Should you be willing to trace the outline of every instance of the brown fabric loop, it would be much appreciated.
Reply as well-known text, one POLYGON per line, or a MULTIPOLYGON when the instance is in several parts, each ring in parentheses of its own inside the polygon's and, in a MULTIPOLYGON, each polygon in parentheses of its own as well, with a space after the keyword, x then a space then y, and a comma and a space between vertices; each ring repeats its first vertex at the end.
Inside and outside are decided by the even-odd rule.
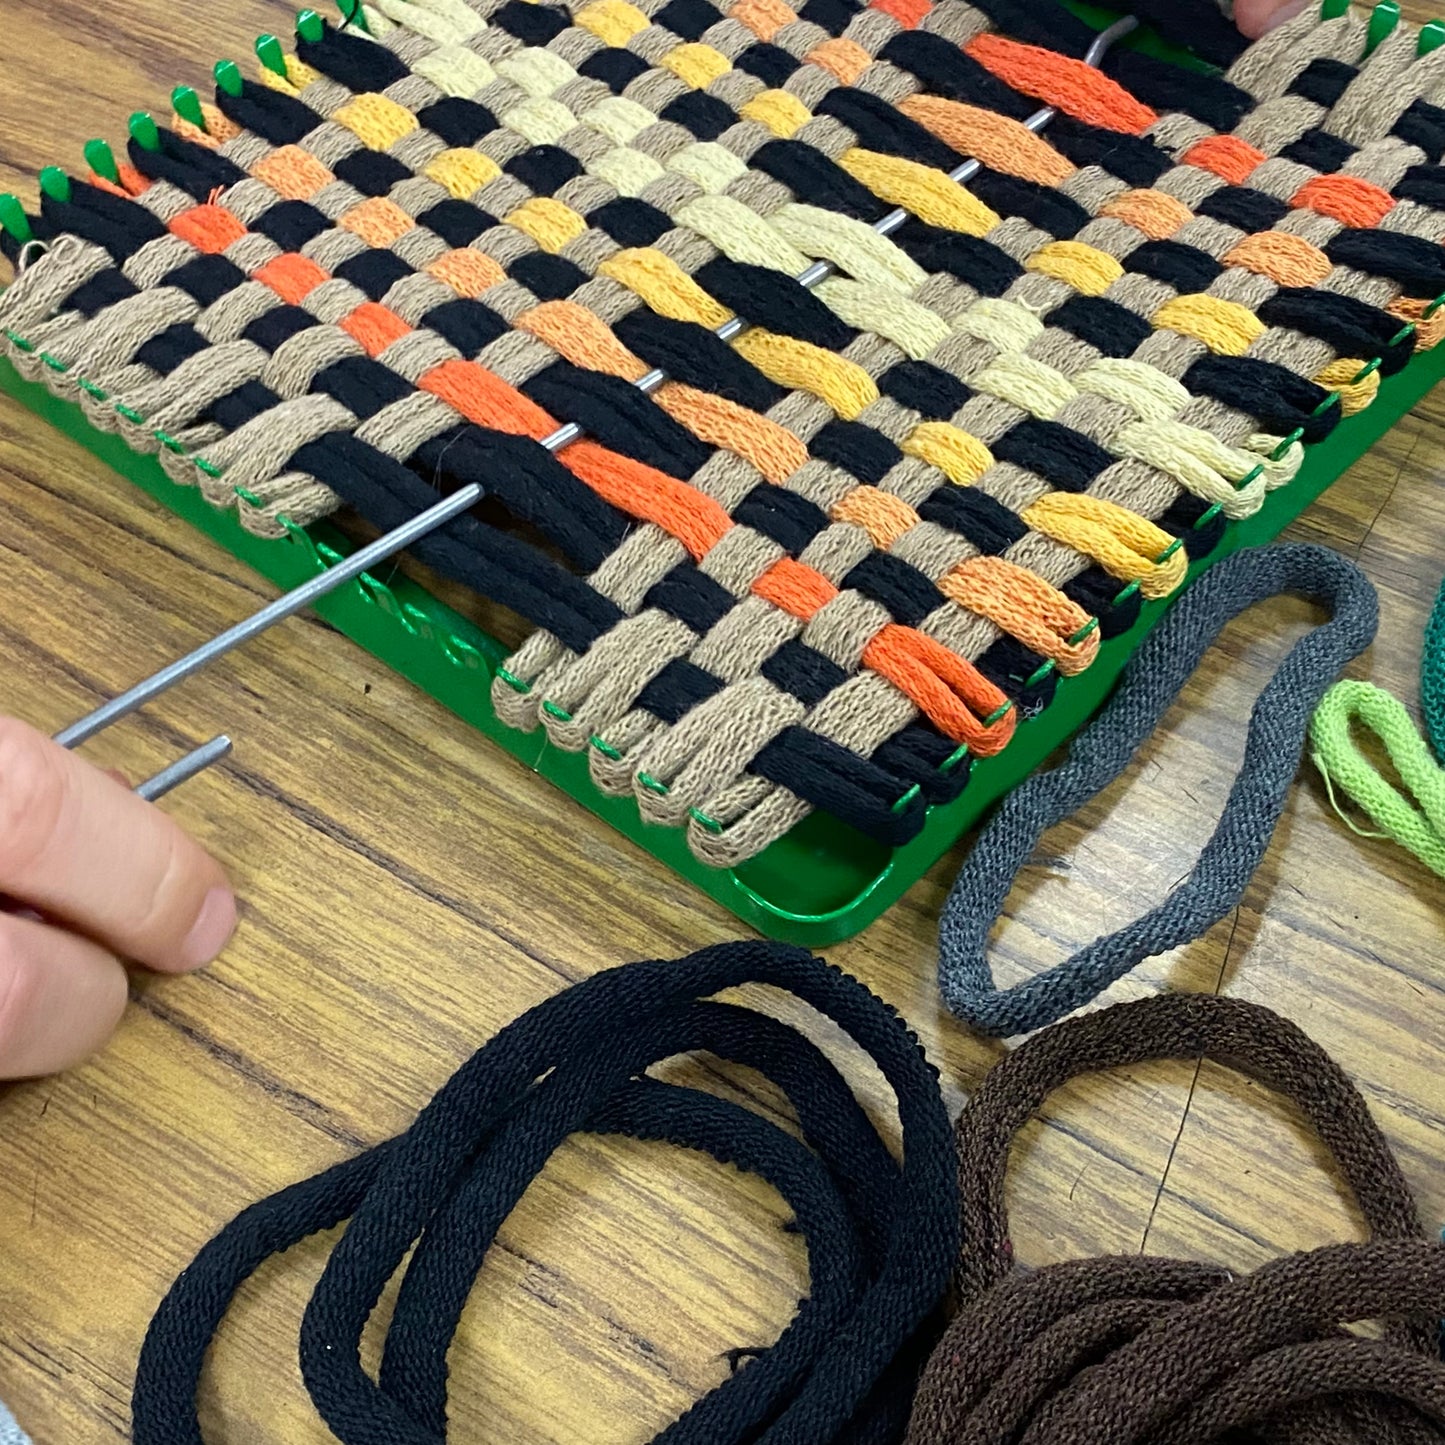
POLYGON ((1069 1020, 1033 1038, 995 1068, 960 1118, 957 1130, 964 1244, 957 1280, 959 1310, 924 1373, 909 1429, 909 1445, 1243 1445, 1441 1445, 1445 1440, 1445 1369, 1436 1352, 1438 1322, 1445 1313, 1445 1249, 1428 1240, 1397 1162, 1357 1090, 1333 1061, 1294 1025, 1258 1005, 1210 996, 1168 995, 1069 1020), (1296 1102, 1326 1144, 1364 1212, 1372 1240, 1287 1256, 1247 1276, 1190 1261, 1120 1257, 1070 1261, 1027 1274, 1014 1267, 1004 1202, 1005 1173, 1012 1140, 1052 1090, 1078 1075, 1158 1059, 1203 1057, 1229 1066, 1296 1102), (1361 1320, 1385 1320, 1385 1338, 1373 1341, 1340 1328, 1361 1320))

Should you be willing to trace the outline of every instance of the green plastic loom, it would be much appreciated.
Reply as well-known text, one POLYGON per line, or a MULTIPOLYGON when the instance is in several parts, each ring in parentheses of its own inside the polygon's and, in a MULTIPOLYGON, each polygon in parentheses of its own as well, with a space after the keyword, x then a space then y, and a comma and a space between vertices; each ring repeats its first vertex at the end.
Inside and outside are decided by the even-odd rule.
MULTIPOLYGON (((405 576, 364 574, 318 601, 315 610, 338 629, 763 934, 811 946, 824 946, 855 935, 888 908, 976 823, 994 802, 1026 777, 1083 725, 1107 696, 1121 669, 1169 603, 1145 601, 1133 630, 1103 643, 1096 662, 1082 674, 1060 679, 1054 701, 1038 715, 1022 720, 1010 745, 996 758, 975 760, 968 786, 955 802, 931 809, 922 833, 907 845, 892 850, 822 813, 815 813, 746 864, 727 870, 710 868, 690 853, 683 830, 644 824, 633 799, 605 796, 592 785, 585 756, 555 748, 541 730, 527 734, 501 723, 490 705, 490 683, 510 649, 405 576)), ((233 511, 213 508, 198 491, 173 484, 154 457, 134 453, 120 438, 92 428, 79 407, 24 379, 0 356, 0 389, 88 448, 92 453, 284 590, 303 583, 354 551, 354 544, 328 522, 289 528, 285 539, 265 540, 243 530, 233 511)), ((1445 376, 1444 345, 1415 357, 1401 373, 1383 380, 1374 404, 1340 423, 1327 442, 1308 448, 1301 470, 1291 484, 1269 493, 1259 513, 1230 525, 1220 546, 1191 575, 1240 547, 1262 544, 1277 536, 1445 376)), ((1204 62, 1143 27, 1124 43, 1189 69, 1208 70, 1204 62)), ((1367 45, 1378 46, 1400 24, 1399 4, 1385 0, 1371 14, 1367 45)), ((14 195, 0 195, 0 224, 23 243, 31 238, 24 210, 14 195)), ((1100 31, 1116 22, 1122 10, 1065 0, 1068 8, 1100 31)), ((84 154, 94 173, 114 179, 116 162, 106 142, 92 139, 84 154)), ((260 64, 284 75, 285 59, 277 37, 264 34, 255 44, 260 64)), ((171 97, 178 115, 205 126, 196 92, 180 85, 171 97)), ((130 133, 141 146, 160 147, 153 118, 142 112, 131 117, 130 133)), ((63 198, 69 183, 63 171, 48 166, 39 177, 43 190, 63 198)), ((1435 21, 1420 32, 1421 53, 1445 45, 1445 22, 1435 21)), ((241 79, 234 61, 216 66, 217 84, 234 91, 241 79)), ((300 34, 318 36, 322 19, 309 9, 297 17, 300 34)), ((365 26, 360 0, 340 0, 346 23, 365 26)), ((1350 0, 1323 0, 1325 19, 1345 14, 1350 0)))

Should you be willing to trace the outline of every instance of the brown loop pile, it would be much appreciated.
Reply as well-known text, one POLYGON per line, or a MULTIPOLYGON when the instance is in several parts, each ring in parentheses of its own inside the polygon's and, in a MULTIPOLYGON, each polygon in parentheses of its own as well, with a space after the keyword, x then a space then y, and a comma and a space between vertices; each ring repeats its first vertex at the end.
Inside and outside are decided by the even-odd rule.
POLYGON ((994 1069, 958 1123, 964 1245, 958 1276, 959 1310, 925 1371, 909 1428, 908 1445, 1424 1445, 1445 1441, 1445 1365, 1438 1354, 1439 1322, 1445 1315, 1445 1248, 1427 1239, 1400 1168, 1357 1090, 1328 1056, 1292 1024, 1259 1006, 1214 996, 1168 995, 1070 1020, 1036 1036, 994 1069), (1011 1141, 1052 1090, 1078 1075, 1152 1060, 1202 1056, 1231 1067, 1295 1101, 1329 1148, 1366 1216, 1372 1239, 1288 1256, 1242 1278, 1221 1267, 1148 1257, 1106 1257, 1072 1261, 1027 1274, 1014 1266, 1004 1202, 1004 1181, 1011 1141), (1383 1338, 1368 1339, 1343 1327, 1367 1319, 1386 1322, 1383 1338))

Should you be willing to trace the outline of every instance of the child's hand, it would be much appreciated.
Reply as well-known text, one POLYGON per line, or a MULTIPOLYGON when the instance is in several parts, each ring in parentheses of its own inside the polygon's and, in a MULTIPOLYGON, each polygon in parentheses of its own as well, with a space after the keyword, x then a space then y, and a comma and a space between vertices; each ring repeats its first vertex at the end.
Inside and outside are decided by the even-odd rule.
POLYGON ((122 959, 165 972, 184 972, 210 962, 227 943, 237 921, 234 898, 219 866, 164 813, 126 789, 123 784, 14 719, 0 718, 0 947, 0 1080, 55 1072, 83 1059, 108 1039, 127 1000, 127 979, 122 959))
POLYGON ((1234 14, 1240 30, 1251 39, 1258 38, 1279 25, 1301 13, 1310 0, 1236 0, 1234 14))

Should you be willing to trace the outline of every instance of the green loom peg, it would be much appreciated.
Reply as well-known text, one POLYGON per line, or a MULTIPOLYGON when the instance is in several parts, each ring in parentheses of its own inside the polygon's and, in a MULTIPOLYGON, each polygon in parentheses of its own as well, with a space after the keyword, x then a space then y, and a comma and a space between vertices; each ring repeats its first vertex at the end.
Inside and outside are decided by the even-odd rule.
POLYGON ((1347 14, 1352 0, 1324 0, 1321 12, 1321 18, 1326 21, 1339 18, 1347 14))
POLYGON ((179 85, 174 88, 171 98, 174 111, 182 119, 204 131, 208 128, 199 97, 193 88, 185 85, 179 85))
POLYGON ((283 78, 288 78, 285 58, 281 43, 275 35, 264 34, 255 39, 255 52, 264 67, 283 78))
POLYGON ((297 33, 301 39, 310 43, 321 42, 325 33, 325 23, 321 16, 313 10, 307 9, 297 13, 297 33))
POLYGON ((225 60, 217 63, 213 73, 219 88, 229 96, 239 97, 243 94, 244 79, 241 71, 234 61, 225 60))
POLYGON ((83 152, 86 160, 94 174, 113 183, 119 183, 119 173, 114 155, 108 143, 102 139, 94 138, 85 144, 83 152))
POLYGON ((1367 56, 1373 53, 1384 40, 1394 32, 1401 20, 1401 13, 1397 0, 1381 0, 1371 13, 1367 31, 1365 50, 1367 56))
POLYGON ((338 6, 343 18, 343 28, 353 27, 365 33, 370 33, 364 14, 362 0, 338 0, 338 6))
POLYGON ((1445 21, 1439 20, 1434 20, 1425 25, 1420 32, 1418 44, 1418 54, 1422 57, 1445 45, 1445 21))
POLYGON ((152 116, 148 112, 137 111, 130 118, 128 127, 132 137, 142 149, 153 152, 159 152, 162 147, 158 128, 152 116))
POLYGON ((44 168, 40 171, 38 179, 41 190, 52 199, 66 204, 71 198, 71 185, 69 177, 59 167, 51 165, 44 168))
POLYGON ((18 198, 11 193, 0 193, 0 229, 8 231, 15 240, 23 245, 34 239, 28 218, 18 198))

